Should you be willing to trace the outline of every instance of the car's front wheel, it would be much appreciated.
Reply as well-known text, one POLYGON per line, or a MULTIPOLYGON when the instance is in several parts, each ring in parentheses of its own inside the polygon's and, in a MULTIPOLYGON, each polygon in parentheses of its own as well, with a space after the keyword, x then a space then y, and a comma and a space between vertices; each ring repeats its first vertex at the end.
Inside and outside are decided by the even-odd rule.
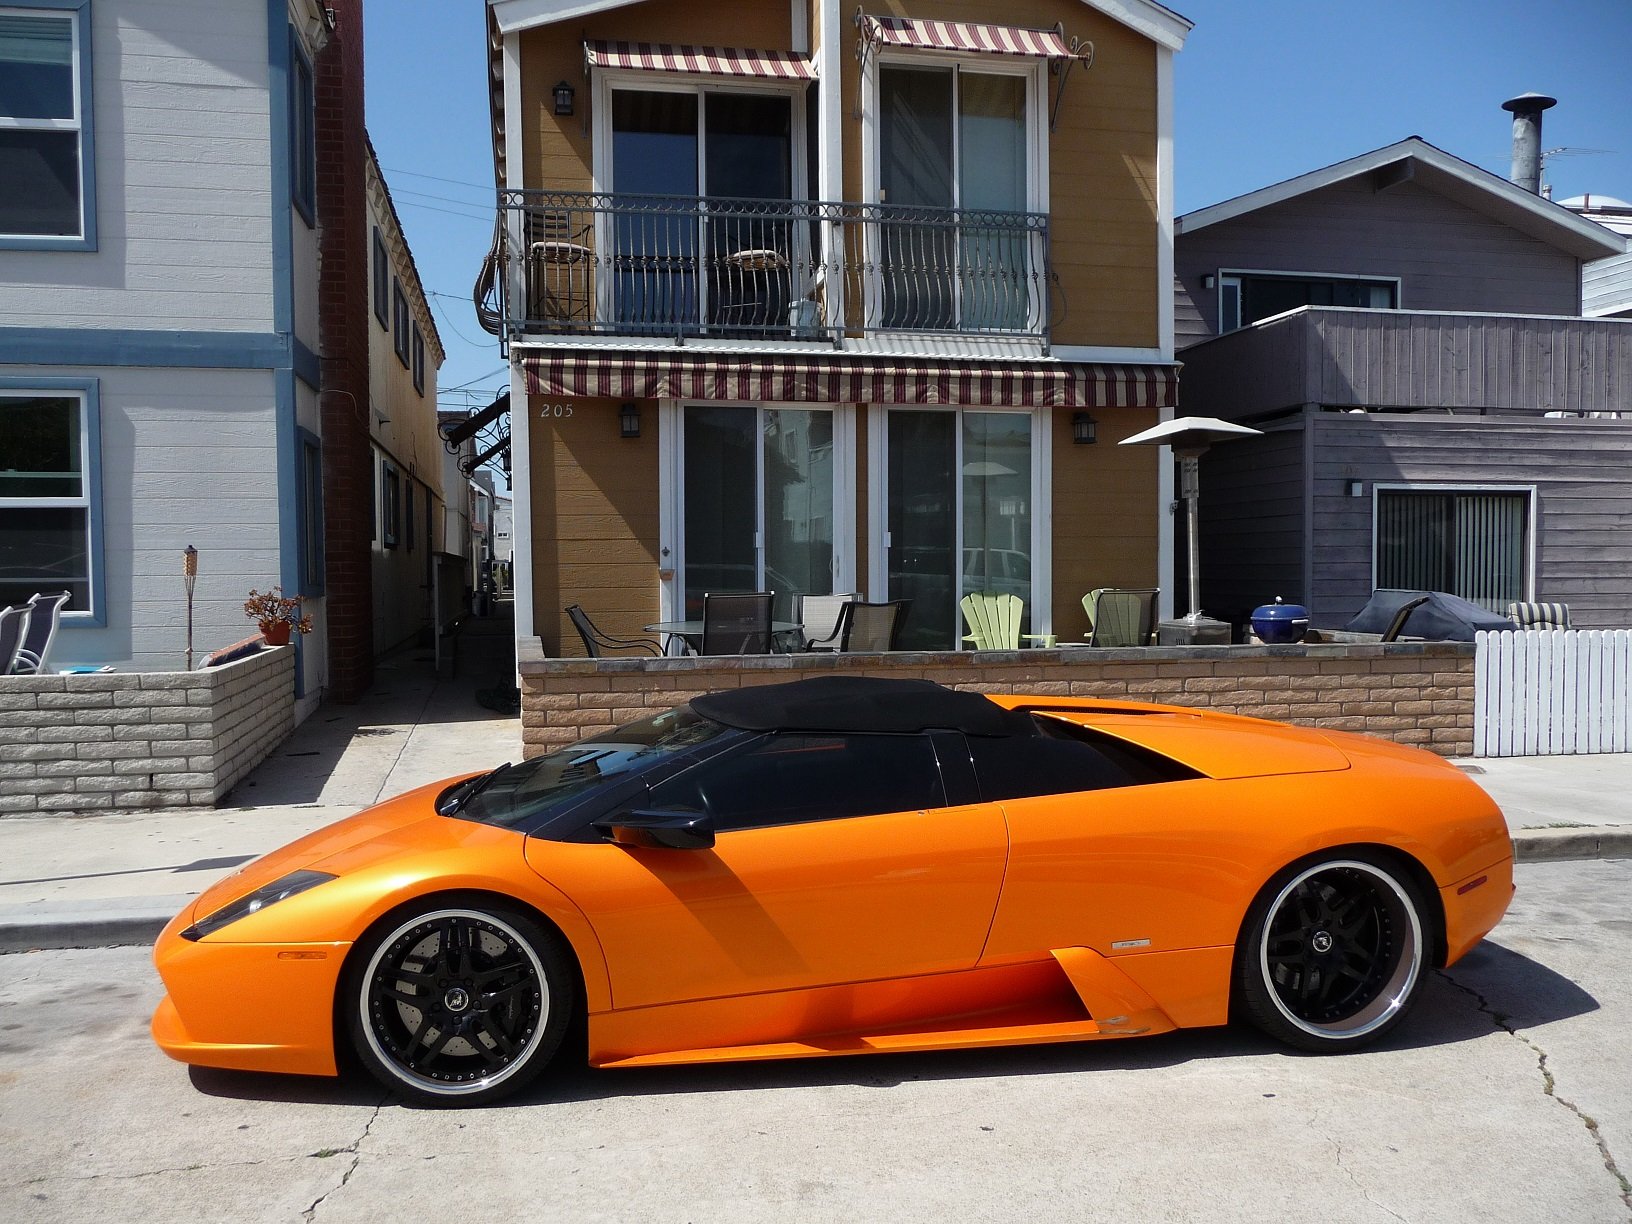
POLYGON ((1251 912, 1237 956, 1237 984, 1244 1013, 1261 1030, 1295 1047, 1322 1052, 1353 1048, 1377 1039, 1399 1022, 1416 998, 1427 960, 1429 935, 1416 885, 1405 871, 1379 860, 1356 856, 1328 858, 1289 869, 1267 887, 1251 912))
POLYGON ((524 1086, 543 1070, 559 1047, 574 1001, 575 984, 558 939, 524 915, 494 906, 431 905, 387 923, 360 945, 348 992, 347 1019, 353 1046, 367 1069, 386 1086, 417 1103, 447 1106, 485 1104, 524 1086))

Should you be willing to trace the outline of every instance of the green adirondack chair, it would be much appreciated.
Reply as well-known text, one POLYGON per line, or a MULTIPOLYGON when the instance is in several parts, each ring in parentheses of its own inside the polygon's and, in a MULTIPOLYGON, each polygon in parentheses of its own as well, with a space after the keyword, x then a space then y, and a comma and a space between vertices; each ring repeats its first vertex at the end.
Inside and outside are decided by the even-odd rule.
MULTIPOLYGON (((963 641, 973 643, 974 650, 1014 650, 1019 648, 1021 626, 1025 603, 1016 595, 982 591, 969 593, 960 601, 960 608, 970 632, 963 637, 963 641)), ((1040 635, 1025 635, 1032 639, 1040 635)))
POLYGON ((1097 588, 1084 596, 1082 602, 1091 627, 1087 636, 1089 645, 1105 647, 1149 646, 1155 626, 1155 600, 1160 591, 1156 588, 1123 589, 1113 588, 1097 588))

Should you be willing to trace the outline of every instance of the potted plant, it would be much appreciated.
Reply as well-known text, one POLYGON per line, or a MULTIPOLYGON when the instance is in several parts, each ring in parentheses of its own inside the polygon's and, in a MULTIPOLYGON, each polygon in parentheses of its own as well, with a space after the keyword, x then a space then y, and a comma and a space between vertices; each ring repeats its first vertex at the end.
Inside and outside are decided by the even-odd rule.
POLYGON ((305 634, 312 631, 311 617, 301 613, 301 601, 299 597, 284 597, 281 586, 275 586, 265 593, 252 588, 244 605, 245 614, 257 623, 265 642, 272 646, 288 645, 292 630, 305 634))

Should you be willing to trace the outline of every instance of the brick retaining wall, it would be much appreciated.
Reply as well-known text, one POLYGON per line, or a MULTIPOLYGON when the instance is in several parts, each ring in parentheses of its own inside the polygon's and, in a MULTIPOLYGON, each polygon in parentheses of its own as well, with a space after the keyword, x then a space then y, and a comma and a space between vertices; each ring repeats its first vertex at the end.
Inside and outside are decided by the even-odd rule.
POLYGON ((282 742, 294 727, 294 648, 268 649, 237 662, 190 673, 117 673, 0 677, 0 817, 211 805, 282 742))
POLYGON ((964 689, 1126 699, 1206 708, 1326 728, 1364 732, 1450 756, 1470 755, 1473 747, 1474 646, 1457 643, 1026 650, 1017 652, 896 653, 885 655, 797 655, 726 657, 545 659, 538 638, 518 643, 524 748, 530 756, 634 720, 709 691, 842 673, 933 680, 964 689))

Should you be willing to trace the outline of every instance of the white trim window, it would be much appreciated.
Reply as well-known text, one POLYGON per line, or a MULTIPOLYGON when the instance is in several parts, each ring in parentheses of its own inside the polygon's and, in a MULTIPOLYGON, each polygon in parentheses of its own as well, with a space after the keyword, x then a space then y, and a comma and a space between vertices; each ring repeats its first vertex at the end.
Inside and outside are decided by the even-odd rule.
POLYGON ((1431 486, 1380 486, 1376 487, 1374 521, 1374 589, 1443 590, 1503 615, 1509 602, 1530 600, 1532 592, 1535 490, 1527 487, 1431 486))
POLYGON ((1042 235, 991 214, 1048 212, 1048 173, 1046 60, 922 51, 891 51, 869 58, 864 68, 864 199, 882 205, 880 222, 869 236, 869 262, 884 270, 868 288, 868 314, 890 330, 994 333, 1035 331, 1040 327, 1047 297, 1032 273, 1043 266, 1042 235))
POLYGON ((82 390, 0 390, 0 607, 26 602, 34 594, 67 590, 72 595, 64 613, 85 613, 92 610, 97 565, 95 471, 91 443, 94 432, 89 416, 89 394, 82 390))
POLYGON ((89 113, 89 6, 58 3, 0 7, 0 247, 83 249, 94 245, 94 194, 89 113))
POLYGON ((1374 309, 1398 309, 1400 301, 1400 278, 1317 273, 1234 271, 1219 274, 1219 335, 1304 306, 1332 306, 1374 309))

